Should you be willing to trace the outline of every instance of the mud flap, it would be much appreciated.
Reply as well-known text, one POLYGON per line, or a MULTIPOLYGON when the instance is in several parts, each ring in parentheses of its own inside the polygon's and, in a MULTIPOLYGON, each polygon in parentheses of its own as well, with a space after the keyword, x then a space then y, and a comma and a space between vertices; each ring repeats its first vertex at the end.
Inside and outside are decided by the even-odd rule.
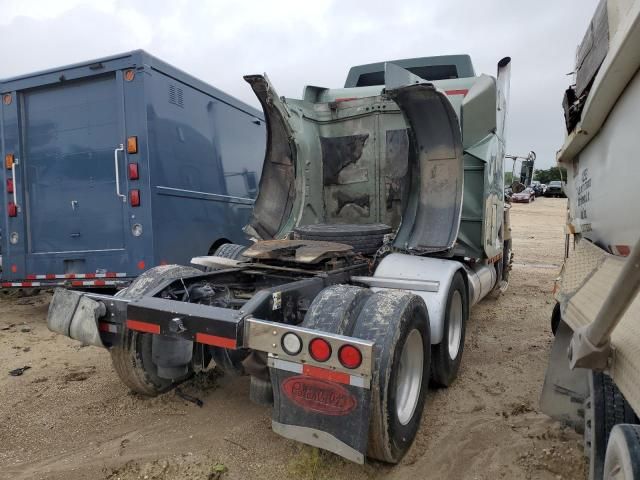
POLYGON ((98 319, 106 313, 105 305, 90 298, 79 292, 59 288, 56 289, 48 310, 47 323, 49 330, 77 340, 85 344, 104 347, 98 327, 98 319))
POLYGON ((560 422, 570 426, 580 432, 584 426, 584 401, 589 394, 588 375, 589 370, 583 369, 570 369, 567 352, 574 331, 564 322, 560 321, 553 346, 551 351, 543 388, 540 400, 540 407, 543 413, 560 422))
POLYGON ((272 416, 272 427, 274 432, 293 440, 330 451, 356 463, 363 464, 367 450, 371 393, 368 388, 340 383, 326 379, 301 374, 302 364, 290 364, 299 366, 301 373, 270 367, 271 378, 274 394, 274 402, 272 416))

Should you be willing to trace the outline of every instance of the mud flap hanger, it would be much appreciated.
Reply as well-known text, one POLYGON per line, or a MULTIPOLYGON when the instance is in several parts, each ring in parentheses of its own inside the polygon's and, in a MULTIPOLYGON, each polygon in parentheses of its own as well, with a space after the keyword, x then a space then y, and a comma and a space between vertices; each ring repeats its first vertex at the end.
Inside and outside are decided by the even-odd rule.
POLYGON ((462 141, 460 127, 456 113, 446 95, 429 82, 392 63, 385 63, 386 94, 398 104, 409 127, 410 148, 409 159, 410 171, 409 194, 405 204, 402 222, 394 243, 395 247, 420 253, 449 252, 457 239, 461 218, 464 174, 462 141))

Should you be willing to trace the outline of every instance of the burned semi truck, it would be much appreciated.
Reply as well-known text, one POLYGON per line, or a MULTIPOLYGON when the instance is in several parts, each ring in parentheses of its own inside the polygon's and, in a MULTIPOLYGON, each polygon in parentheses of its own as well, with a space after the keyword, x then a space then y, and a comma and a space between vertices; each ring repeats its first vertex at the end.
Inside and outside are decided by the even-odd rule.
POLYGON ((226 243, 211 256, 193 258, 194 267, 171 265, 152 268, 115 296, 59 290, 55 293, 48 315, 49 329, 85 343, 109 348, 117 374, 133 391, 153 396, 173 387, 212 362, 229 375, 250 374, 250 396, 255 402, 271 405, 274 433, 334 452, 359 464, 368 456, 386 462, 397 463, 411 446, 418 429, 429 384, 448 386, 455 380, 462 357, 469 309, 489 293, 503 291, 508 285, 511 257, 510 227, 503 194, 503 166, 510 58, 499 61, 497 77, 476 74, 467 54, 393 61, 351 68, 345 88, 305 87, 302 99, 280 98, 265 75, 245 76, 263 107, 267 125, 267 149, 255 207, 245 231, 254 243, 248 248, 226 243))

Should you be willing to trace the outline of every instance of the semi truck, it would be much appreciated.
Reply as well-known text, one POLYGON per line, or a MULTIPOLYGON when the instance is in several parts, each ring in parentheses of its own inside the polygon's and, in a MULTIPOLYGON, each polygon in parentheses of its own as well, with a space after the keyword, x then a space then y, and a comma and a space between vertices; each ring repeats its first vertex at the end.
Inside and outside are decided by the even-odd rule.
POLYGON ((120 379, 133 391, 149 396, 165 392, 212 363, 229 375, 250 375, 250 400, 271 406, 273 432, 335 453, 360 464, 367 457, 396 464, 412 444, 420 424, 429 385, 449 386, 456 378, 462 359, 469 309, 491 292, 497 294, 507 288, 512 257, 508 206, 504 201, 503 169, 510 58, 498 62, 497 77, 476 74, 468 54, 398 60, 352 67, 343 88, 305 87, 301 99, 280 97, 265 74, 245 76, 264 109, 267 130, 267 148, 255 207, 245 230, 252 243, 248 248, 225 243, 213 255, 193 257, 192 263, 208 271, 173 264, 152 268, 114 296, 57 289, 48 312, 49 329, 87 344, 108 348, 120 379))
POLYGON ((565 192, 568 197, 568 213, 566 229, 565 260, 554 290, 556 302, 552 317, 552 329, 555 335, 541 398, 541 407, 544 412, 583 433, 590 480, 640 478, 640 297, 640 206, 636 197, 636 180, 640 177, 635 128, 640 118, 640 1, 603 0, 599 4, 577 53, 575 83, 566 90, 563 102, 567 132, 565 141, 556 158, 567 171, 565 192))
POLYGON ((245 241, 241 228, 248 220, 255 199, 264 152, 266 131, 262 112, 177 69, 141 50, 0 81, 0 133, 3 164, 0 191, 2 197, 1 236, 2 268, 0 286, 24 288, 63 285, 80 288, 121 287, 146 270, 157 265, 188 262, 194 254, 207 255, 224 243, 245 241))

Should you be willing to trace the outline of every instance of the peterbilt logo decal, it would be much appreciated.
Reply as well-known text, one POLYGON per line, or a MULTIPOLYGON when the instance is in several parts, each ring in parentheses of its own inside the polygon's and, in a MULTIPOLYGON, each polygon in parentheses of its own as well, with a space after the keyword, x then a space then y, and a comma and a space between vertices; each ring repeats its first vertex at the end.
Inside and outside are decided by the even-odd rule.
POLYGON ((331 382, 306 376, 294 376, 288 378, 282 382, 282 390, 288 399, 298 406, 305 410, 332 416, 340 416, 347 415, 355 409, 356 405, 356 398, 345 388, 338 384, 331 382))

